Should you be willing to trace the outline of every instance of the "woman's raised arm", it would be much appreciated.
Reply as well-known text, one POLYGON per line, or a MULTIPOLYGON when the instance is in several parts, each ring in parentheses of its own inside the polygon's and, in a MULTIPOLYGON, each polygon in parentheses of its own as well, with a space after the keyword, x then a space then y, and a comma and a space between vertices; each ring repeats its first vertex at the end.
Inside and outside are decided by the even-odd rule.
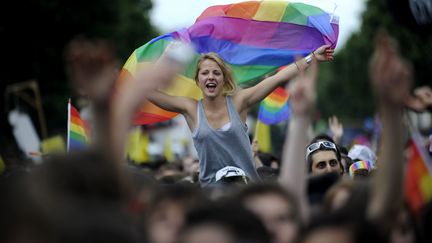
POLYGON ((240 107, 239 112, 243 112, 262 100, 267 96, 275 89, 279 86, 286 84, 290 80, 298 75, 300 71, 306 70, 310 64, 313 59, 320 61, 329 61, 333 60, 333 56, 334 50, 328 45, 323 45, 310 54, 304 58, 300 59, 289 65, 279 72, 265 79, 259 83, 254 86, 240 91, 236 94, 236 98, 240 107))

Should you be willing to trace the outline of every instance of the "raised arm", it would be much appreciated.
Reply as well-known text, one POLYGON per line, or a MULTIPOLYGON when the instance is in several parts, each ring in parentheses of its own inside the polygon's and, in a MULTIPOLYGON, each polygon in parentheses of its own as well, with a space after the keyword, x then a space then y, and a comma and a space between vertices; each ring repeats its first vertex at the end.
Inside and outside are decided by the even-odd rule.
POLYGON ((164 93, 156 89, 148 93, 146 97, 148 100, 157 106, 165 110, 173 112, 181 113, 186 115, 190 113, 190 108, 196 107, 192 104, 194 104, 194 100, 190 98, 177 96, 172 96, 164 93))
POLYGON ((283 150, 280 181, 281 185, 292 193, 299 201, 300 208, 303 221, 307 220, 309 212, 306 190, 307 171, 305 157, 305 152, 308 142, 307 131, 311 123, 311 118, 315 105, 316 96, 315 83, 317 72, 317 65, 315 60, 306 74, 301 73, 299 77, 292 84, 290 88, 291 97, 290 100, 293 114, 290 120, 283 150))
POLYGON ((405 101, 409 96, 409 92, 412 81, 412 72, 409 64, 401 58, 394 45, 391 38, 384 33, 380 33, 378 36, 374 56, 371 62, 371 79, 374 89, 376 97, 378 109, 383 126, 380 151, 377 171, 374 176, 373 181, 370 202, 368 208, 368 219, 385 223, 393 221, 395 216, 402 205, 403 197, 403 155, 404 145, 403 136, 402 111, 405 101))
POLYGON ((162 57, 156 64, 149 65, 140 69, 134 79, 129 79, 118 93, 112 103, 112 110, 110 120, 110 151, 112 155, 117 161, 121 161, 123 159, 124 149, 129 129, 131 125, 132 118, 135 113, 147 98, 152 98, 159 104, 164 108, 171 108, 170 111, 180 111, 184 105, 183 103, 178 101, 183 98, 170 96, 160 93, 159 96, 155 94, 156 90, 162 86, 168 86, 182 67, 182 64, 169 59, 165 57, 162 57), (175 101, 180 103, 175 106, 175 101), (163 105, 165 101, 167 105, 163 105))
POLYGON ((308 67, 312 60, 323 61, 328 61, 333 60, 333 54, 334 50, 328 45, 323 45, 310 54, 306 57, 296 61, 289 65, 279 72, 274 75, 267 78, 252 87, 239 91, 236 96, 240 103, 240 112, 248 109, 252 106, 259 102, 271 93, 275 89, 279 86, 286 84, 290 80, 298 75, 300 71, 304 70, 308 67))
POLYGON ((343 131, 343 125, 339 120, 336 115, 332 115, 334 116, 329 117, 328 121, 330 132, 331 130, 333 140, 336 144, 340 144, 342 136, 343 136, 344 129, 343 131))

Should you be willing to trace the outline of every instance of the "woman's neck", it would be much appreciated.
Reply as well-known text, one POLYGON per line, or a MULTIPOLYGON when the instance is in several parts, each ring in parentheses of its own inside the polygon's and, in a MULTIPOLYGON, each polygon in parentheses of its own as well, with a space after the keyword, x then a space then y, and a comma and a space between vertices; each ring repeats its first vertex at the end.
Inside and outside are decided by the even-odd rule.
POLYGON ((224 95, 219 95, 221 96, 213 97, 204 97, 202 103, 203 101, 203 104, 207 111, 208 110, 215 110, 220 109, 220 108, 225 106, 226 100, 226 96, 224 95))

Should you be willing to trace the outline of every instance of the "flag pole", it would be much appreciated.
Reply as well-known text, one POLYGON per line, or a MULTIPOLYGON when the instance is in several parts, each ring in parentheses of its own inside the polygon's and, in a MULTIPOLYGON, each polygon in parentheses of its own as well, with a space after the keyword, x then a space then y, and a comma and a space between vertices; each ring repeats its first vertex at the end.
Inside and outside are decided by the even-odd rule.
POLYGON ((68 111, 67 129, 67 152, 69 152, 70 144, 70 128, 71 112, 71 98, 69 98, 68 101, 67 111, 68 111))

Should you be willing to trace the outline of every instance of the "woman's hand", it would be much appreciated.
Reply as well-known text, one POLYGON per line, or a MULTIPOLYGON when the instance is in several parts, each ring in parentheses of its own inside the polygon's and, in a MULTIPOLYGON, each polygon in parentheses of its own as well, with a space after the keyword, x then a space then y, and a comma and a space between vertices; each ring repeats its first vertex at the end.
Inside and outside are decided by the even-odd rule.
POLYGON ((319 61, 321 62, 324 61, 330 61, 334 59, 333 53, 334 55, 334 49, 330 48, 330 45, 324 45, 312 52, 312 53, 315 58, 319 61))

